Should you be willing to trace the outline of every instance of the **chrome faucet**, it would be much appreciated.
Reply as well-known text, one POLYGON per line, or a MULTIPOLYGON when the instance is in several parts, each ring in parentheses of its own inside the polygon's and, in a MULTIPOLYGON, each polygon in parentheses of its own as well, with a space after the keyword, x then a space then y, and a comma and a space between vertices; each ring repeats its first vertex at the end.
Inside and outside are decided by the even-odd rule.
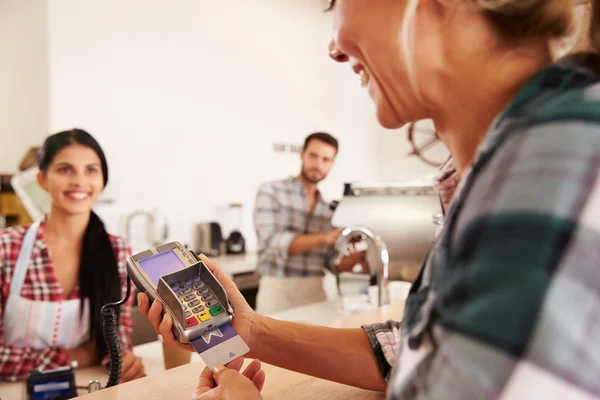
MULTIPOLYGON (((155 216, 151 212, 147 211, 138 210, 128 215, 126 221, 126 239, 131 243, 131 225, 134 218, 141 216, 145 216, 150 225, 148 229, 146 229, 146 238, 149 243, 153 246, 160 244, 156 239, 155 235, 156 233, 156 223, 155 216)), ((166 226, 162 235, 166 237, 166 226)))
MULTIPOLYGON (((338 238, 335 247, 341 250, 335 262, 337 266, 342 260, 345 255, 344 249, 355 239, 366 240, 370 246, 376 249, 378 256, 377 281, 378 287, 378 306, 381 306, 389 302, 387 292, 389 276, 389 254, 385 243, 380 236, 374 234, 369 228, 358 226, 360 227, 351 227, 344 229, 338 238)), ((337 277, 338 285, 338 292, 341 292, 339 282, 339 273, 337 277)))

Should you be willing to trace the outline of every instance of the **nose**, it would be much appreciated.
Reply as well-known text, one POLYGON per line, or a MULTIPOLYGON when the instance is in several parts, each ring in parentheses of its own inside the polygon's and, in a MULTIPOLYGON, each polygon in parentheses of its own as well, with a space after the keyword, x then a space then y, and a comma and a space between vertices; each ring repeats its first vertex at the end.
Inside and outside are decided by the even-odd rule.
POLYGON ((348 56, 341 51, 336 45, 333 39, 331 39, 329 43, 328 49, 330 58, 337 62, 343 63, 348 61, 348 56))
POLYGON ((70 184, 73 186, 78 187, 82 185, 85 179, 85 177, 83 174, 79 173, 74 173, 71 175, 70 184))

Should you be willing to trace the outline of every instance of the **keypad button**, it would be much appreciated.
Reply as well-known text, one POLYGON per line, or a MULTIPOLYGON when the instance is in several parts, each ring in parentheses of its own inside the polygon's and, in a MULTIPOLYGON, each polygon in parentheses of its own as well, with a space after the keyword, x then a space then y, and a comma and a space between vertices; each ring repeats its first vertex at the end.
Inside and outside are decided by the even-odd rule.
POLYGON ((184 289, 185 287, 186 286, 182 283, 181 285, 180 283, 178 287, 181 289, 184 289))
POLYGON ((178 286, 173 286, 172 288, 171 286, 172 291, 176 293, 178 292, 179 288, 178 286))
POLYGON ((182 306, 183 310, 187 310, 187 308, 188 308, 186 304, 182 304, 182 306))
POLYGON ((181 295, 185 295, 191 292, 191 288, 187 287, 185 288, 180 290, 179 293, 181 295))
POLYGON ((196 290, 201 289, 205 287, 205 283, 203 282, 197 282, 199 283, 195 283, 192 287, 196 290))
POLYGON ((197 296, 193 293, 192 293, 185 295, 184 298, 185 301, 190 301, 192 300, 197 296))
POLYGON ((202 301, 206 302, 207 301, 213 299, 214 297, 212 293, 209 293, 205 294, 205 295, 201 297, 202 301))
POLYGON ((196 299, 197 300, 194 300, 188 303, 189 308, 190 307, 194 307, 200 304, 200 300, 196 299))
POLYGON ((195 317, 197 316, 193 316, 191 317, 186 319, 186 328, 188 328, 194 326, 198 324, 198 318, 195 317))
POLYGON ((202 305, 199 306, 194 308, 192 311, 194 314, 197 314, 203 311, 204 311, 205 307, 202 305))
POLYGON ((216 306, 209 309, 210 313, 212 316, 216 316, 224 312, 224 311, 223 307, 219 305, 220 306, 216 306))
POLYGON ((209 320, 211 318, 209 313, 205 311, 197 315, 198 319, 202 322, 209 320))
POLYGON ((210 292, 209 288, 205 287, 207 288, 203 288, 198 291, 199 296, 200 295, 204 295, 210 292))
POLYGON ((208 307, 212 307, 218 304, 219 303, 215 300, 217 299, 213 299, 213 300, 206 301, 205 304, 208 307))
POLYGON ((200 277, 197 277, 193 279, 194 284, 195 283, 199 283, 200 281, 200 277))
POLYGON ((185 311, 184 316, 186 318, 190 317, 192 314, 189 310, 187 311, 185 311))
POLYGON ((191 286, 192 285, 192 281, 186 281, 185 285, 187 286, 191 286))

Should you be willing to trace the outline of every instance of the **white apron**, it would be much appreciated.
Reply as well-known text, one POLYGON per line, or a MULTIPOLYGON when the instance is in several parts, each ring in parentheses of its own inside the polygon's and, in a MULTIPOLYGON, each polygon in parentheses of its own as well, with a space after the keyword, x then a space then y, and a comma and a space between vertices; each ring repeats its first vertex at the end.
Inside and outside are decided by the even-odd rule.
POLYGON ((61 347, 67 349, 74 349, 89 340, 89 303, 86 298, 83 316, 80 319, 80 299, 54 302, 50 301, 36 301, 21 297, 21 291, 31 259, 31 256, 40 222, 38 221, 31 225, 26 233, 20 250, 12 277, 9 295, 6 303, 3 319, 4 335, 3 339, 5 344, 15 347, 25 347, 37 349, 42 349, 52 347, 61 347))

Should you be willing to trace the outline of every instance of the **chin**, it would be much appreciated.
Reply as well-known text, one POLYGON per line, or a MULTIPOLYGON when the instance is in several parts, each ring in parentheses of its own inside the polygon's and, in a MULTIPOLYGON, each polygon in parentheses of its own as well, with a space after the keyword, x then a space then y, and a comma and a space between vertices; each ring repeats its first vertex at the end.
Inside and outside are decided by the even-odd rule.
POLYGON ((88 204, 73 205, 71 204, 63 204, 60 208, 65 215, 74 216, 89 214, 91 210, 91 206, 88 204))
POLYGON ((399 120, 393 113, 386 110, 377 109, 377 119, 380 124, 383 128, 390 129, 398 129, 403 127, 407 123, 399 120))

